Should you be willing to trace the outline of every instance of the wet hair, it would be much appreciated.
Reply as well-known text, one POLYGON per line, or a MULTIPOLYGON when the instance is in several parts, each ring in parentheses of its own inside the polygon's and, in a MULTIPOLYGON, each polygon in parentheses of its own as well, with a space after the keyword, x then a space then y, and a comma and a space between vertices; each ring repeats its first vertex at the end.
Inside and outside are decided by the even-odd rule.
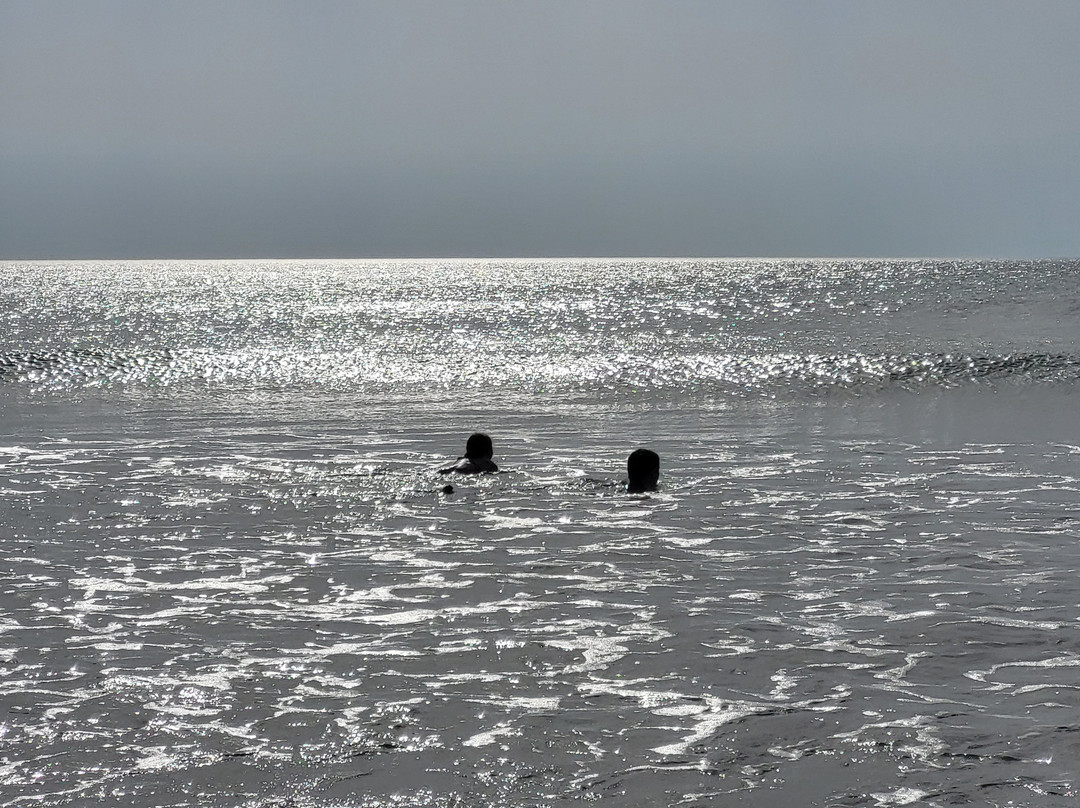
POLYGON ((638 493, 656 490, 658 483, 660 467, 659 456, 653 451, 646 449, 638 449, 631 453, 627 461, 628 482, 627 489, 629 493, 638 493))
POLYGON ((493 455, 493 449, 492 442, 489 436, 483 433, 474 433, 468 438, 464 457, 475 459, 491 459, 493 455))

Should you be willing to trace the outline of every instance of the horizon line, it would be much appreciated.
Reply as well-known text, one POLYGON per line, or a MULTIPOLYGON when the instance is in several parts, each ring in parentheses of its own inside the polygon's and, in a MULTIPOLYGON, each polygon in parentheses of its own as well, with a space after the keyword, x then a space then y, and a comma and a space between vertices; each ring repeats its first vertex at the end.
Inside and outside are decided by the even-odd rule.
POLYGON ((138 263, 159 261, 176 262, 200 262, 205 263, 235 261, 242 262, 268 261, 283 262, 412 262, 435 261, 461 262, 476 261, 606 261, 627 260, 650 261, 713 261, 717 262, 740 261, 1069 261, 1080 260, 1080 256, 1050 255, 1035 256, 953 255, 759 255, 627 255, 486 255, 464 256, 456 255, 438 256, 434 255, 350 257, 244 256, 194 257, 159 256, 85 257, 30 257, 0 258, 0 263, 63 263, 86 262, 116 263, 131 262, 138 263))

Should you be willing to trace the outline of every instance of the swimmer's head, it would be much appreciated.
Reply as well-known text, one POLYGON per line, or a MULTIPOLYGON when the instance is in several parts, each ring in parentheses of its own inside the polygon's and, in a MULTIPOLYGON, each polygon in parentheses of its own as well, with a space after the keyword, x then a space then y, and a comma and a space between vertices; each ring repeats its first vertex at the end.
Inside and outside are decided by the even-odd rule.
POLYGON ((465 453, 465 457, 472 459, 491 459, 493 455, 493 448, 491 439, 488 435, 481 433, 474 433, 468 438, 465 453))
POLYGON ((628 482, 627 489, 629 493, 638 493, 656 490, 659 477, 659 456, 653 451, 646 449, 636 449, 629 457, 627 462, 628 482))

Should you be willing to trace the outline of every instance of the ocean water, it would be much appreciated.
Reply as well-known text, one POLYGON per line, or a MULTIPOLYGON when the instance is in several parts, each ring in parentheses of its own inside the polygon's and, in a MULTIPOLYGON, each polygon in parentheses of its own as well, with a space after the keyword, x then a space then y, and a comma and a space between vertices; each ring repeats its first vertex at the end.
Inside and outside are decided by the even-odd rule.
POLYGON ((1080 792, 1080 262, 558 260, 540 261, 0 263, 0 806, 507 806, 1076 806, 1080 792), (474 430, 490 433, 503 474, 447 481, 434 470, 457 457, 474 430), (641 445, 662 456, 661 490, 644 498, 624 493, 625 456, 641 445))

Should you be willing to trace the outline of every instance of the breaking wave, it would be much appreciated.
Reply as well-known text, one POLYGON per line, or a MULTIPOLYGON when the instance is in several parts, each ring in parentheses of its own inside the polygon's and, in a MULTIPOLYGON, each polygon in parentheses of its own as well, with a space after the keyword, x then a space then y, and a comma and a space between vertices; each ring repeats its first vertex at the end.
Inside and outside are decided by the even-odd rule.
POLYGON ((416 384, 449 391, 496 387, 523 390, 680 390, 725 394, 798 394, 847 389, 862 392, 891 387, 906 389, 994 382, 1053 384, 1070 383, 1080 379, 1080 357, 1059 353, 965 354, 874 354, 852 353, 798 355, 789 353, 654 355, 627 353, 614 356, 555 357, 549 354, 522 355, 499 361, 480 352, 397 356, 390 352, 340 351, 321 352, 302 349, 245 348, 225 352, 193 349, 156 351, 140 354, 80 350, 0 353, 0 381, 43 389, 65 389, 122 385, 163 386, 190 384, 227 384, 253 388, 317 388, 379 392, 416 384))

